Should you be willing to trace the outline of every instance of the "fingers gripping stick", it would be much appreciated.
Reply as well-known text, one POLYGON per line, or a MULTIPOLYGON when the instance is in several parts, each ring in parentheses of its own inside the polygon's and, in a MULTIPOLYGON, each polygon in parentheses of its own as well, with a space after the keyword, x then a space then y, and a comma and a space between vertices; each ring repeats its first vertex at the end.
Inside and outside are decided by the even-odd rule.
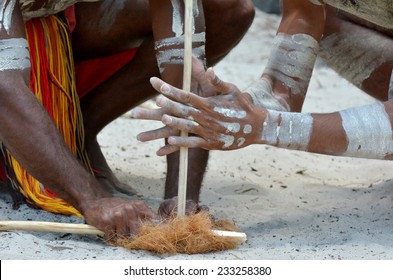
MULTIPOLYGON (((190 91, 191 89, 192 58, 192 42, 193 18, 193 0, 184 0, 185 6, 184 29, 184 33, 185 37, 184 42, 184 58, 183 81, 183 91, 190 91)), ((178 196, 178 203, 177 216, 184 216, 185 214, 187 183, 188 157, 188 148, 182 147, 180 150, 179 175, 178 196)), ((181 134, 182 137, 186 137, 188 132, 182 131, 181 134)))

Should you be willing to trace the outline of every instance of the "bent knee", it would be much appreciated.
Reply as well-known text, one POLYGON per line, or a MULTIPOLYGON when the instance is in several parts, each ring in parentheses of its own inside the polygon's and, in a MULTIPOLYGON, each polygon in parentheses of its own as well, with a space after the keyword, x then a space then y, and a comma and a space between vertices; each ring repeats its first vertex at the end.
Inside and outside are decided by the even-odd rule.
POLYGON ((255 14, 255 8, 252 0, 224 0, 226 1, 218 0, 203 0, 203 4, 205 12, 211 12, 214 17, 222 24, 230 24, 231 28, 237 28, 247 30, 253 21, 255 14))
POLYGON ((236 25, 240 23, 246 25, 246 26, 250 26, 254 18, 255 14, 255 7, 252 1, 253 0, 231 0, 227 1, 219 1, 223 7, 229 14, 232 22, 236 22, 236 25))
POLYGON ((237 5, 237 12, 242 22, 247 28, 248 29, 253 21, 255 16, 255 7, 252 1, 250 0, 240 1, 242 0, 236 0, 238 1, 234 1, 237 5))

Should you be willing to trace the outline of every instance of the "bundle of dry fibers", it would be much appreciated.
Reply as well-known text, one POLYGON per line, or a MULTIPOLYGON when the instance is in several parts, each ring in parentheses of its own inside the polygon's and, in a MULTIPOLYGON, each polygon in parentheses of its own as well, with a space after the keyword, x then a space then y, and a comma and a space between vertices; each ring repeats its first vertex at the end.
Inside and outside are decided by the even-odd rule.
MULTIPOLYGON (((30 88, 44 107, 55 124, 70 150, 75 154, 86 167, 90 168, 84 147, 84 135, 82 117, 78 97, 76 91, 75 78, 70 36, 67 23, 57 16, 52 16, 26 21, 26 32, 29 45, 31 68, 30 88)), ((49 191, 50 190, 29 174, 3 146, 3 153, 8 184, 13 192, 20 192, 29 204, 51 212, 64 214, 81 216, 80 212, 66 202, 49 191)))
POLYGON ((219 236, 213 233, 212 229, 232 231, 236 230, 235 225, 230 221, 224 221, 224 220, 213 222, 209 214, 205 212, 201 212, 190 216, 178 217, 158 223, 144 223, 141 228, 139 234, 133 238, 120 238, 114 245, 123 247, 132 250, 145 250, 160 254, 191 254, 206 253, 234 249, 240 244, 235 238, 219 236))

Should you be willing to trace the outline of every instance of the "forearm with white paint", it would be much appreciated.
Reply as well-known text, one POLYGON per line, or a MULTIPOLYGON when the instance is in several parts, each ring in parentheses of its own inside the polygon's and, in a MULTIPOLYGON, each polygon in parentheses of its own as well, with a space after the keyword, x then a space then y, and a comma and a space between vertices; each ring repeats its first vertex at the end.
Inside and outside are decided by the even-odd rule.
POLYGON ((251 84, 245 91, 251 95, 255 105, 269 109, 283 111, 287 111, 294 108, 292 100, 301 100, 297 103, 302 103, 306 93, 313 70, 319 48, 318 41, 308 34, 295 34, 291 35, 283 33, 278 33, 274 40, 268 62, 263 75, 261 79, 251 84), (279 95, 280 91, 288 93, 284 98, 279 95))
POLYGON ((378 102, 373 104, 344 110, 335 113, 325 114, 294 113, 282 112, 268 110, 263 126, 261 137, 261 143, 288 149, 307 151, 324 154, 353 157, 376 159, 389 159, 393 153, 393 133, 391 120, 383 103, 378 102))
POLYGON ((290 109, 289 105, 284 99, 279 100, 279 97, 275 96, 274 95, 272 86, 272 82, 268 79, 262 77, 262 78, 254 82, 243 91, 251 95, 254 104, 259 107, 273 110, 282 111, 289 111, 290 109))
POLYGON ((274 146, 290 149, 307 151, 309 146, 313 127, 313 118, 311 114, 303 113, 280 112, 272 110, 267 110, 265 121, 263 123, 261 138, 262 143, 274 146))
POLYGON ((261 79, 251 84, 245 91, 252 96, 255 105, 268 109, 283 111, 301 111, 319 49, 319 41, 322 35, 326 18, 326 11, 323 1, 315 0, 303 1, 305 0, 283 0, 282 14, 282 19, 272 45, 268 62, 262 75, 261 79))
POLYGON ((26 38, 12 38, 8 39, 0 39, 0 72, 11 70, 23 70, 30 69, 30 56, 28 50, 28 44, 26 38))
POLYGON ((343 155, 346 156, 367 158, 380 159, 385 159, 390 157, 393 153, 393 149, 392 124, 386 109, 383 103, 378 102, 373 104, 341 111, 340 115, 342 119, 342 125, 347 137, 347 149, 343 155))

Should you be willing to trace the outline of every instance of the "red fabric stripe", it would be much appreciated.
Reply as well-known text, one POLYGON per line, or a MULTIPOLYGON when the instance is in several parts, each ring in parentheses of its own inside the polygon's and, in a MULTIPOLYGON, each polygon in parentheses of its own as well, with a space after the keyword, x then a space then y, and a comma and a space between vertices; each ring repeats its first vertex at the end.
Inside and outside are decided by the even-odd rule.
POLYGON ((76 82, 77 92, 80 98, 81 98, 112 76, 133 59, 137 51, 137 47, 117 54, 105 57, 94 59, 85 60, 75 63, 76 77, 76 82))
POLYGON ((64 15, 66 18, 68 22, 71 34, 73 32, 76 26, 75 6, 73 4, 72 6, 68 8, 64 11, 64 15))

